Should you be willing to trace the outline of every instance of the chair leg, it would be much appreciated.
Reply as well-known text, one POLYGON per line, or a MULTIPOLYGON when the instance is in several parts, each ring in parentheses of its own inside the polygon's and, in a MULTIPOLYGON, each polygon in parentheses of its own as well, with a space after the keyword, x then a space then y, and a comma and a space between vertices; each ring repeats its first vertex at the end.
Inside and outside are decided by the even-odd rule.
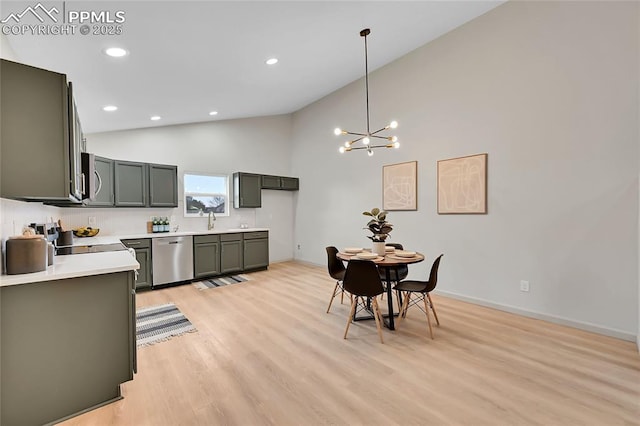
POLYGON ((427 293, 427 297, 435 318, 436 320, 437 325, 439 326, 440 324, 435 307, 433 303, 429 293, 427 293))
POLYGON ((401 291, 399 290, 396 291, 397 299, 398 311, 401 312, 402 304, 402 298, 401 291))
POLYGON ((378 305, 377 298, 376 296, 372 299, 373 301, 374 315, 376 323, 377 330, 381 343, 384 343, 383 338, 380 319, 381 313, 378 305))
POLYGON ((410 301, 411 294, 410 292, 406 292, 401 309, 400 309, 397 322, 396 321, 396 326, 400 326, 399 325, 402 320, 406 315, 406 312, 408 308, 409 301, 410 301))
POLYGON ((425 313, 426 315, 429 328, 431 339, 434 339, 433 334, 432 326, 429 313, 429 309, 427 299, 428 298, 424 297, 423 300, 425 307, 425 313))
POLYGON ((345 338, 346 340, 349 327, 353 319, 355 312, 358 299, 358 297, 357 296, 354 300, 352 296, 352 301, 351 306, 350 313, 347 320, 347 323, 344 335, 344 340, 345 338))
POLYGON ((344 289, 341 285, 341 299, 340 303, 343 304, 344 294, 344 289))
POLYGON ((329 311, 331 307, 333 301, 335 297, 336 293, 339 283, 338 281, 337 281, 334 287, 330 301, 327 309, 326 313, 329 313, 329 311))

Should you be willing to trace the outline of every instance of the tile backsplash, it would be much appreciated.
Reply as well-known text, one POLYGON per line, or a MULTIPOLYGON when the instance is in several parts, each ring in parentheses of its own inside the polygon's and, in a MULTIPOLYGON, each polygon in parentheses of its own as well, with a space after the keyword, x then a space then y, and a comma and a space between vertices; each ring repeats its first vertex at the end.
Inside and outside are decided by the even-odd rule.
MULTIPOLYGON (((62 208, 44 205, 40 203, 30 203, 6 199, 0 199, 0 212, 1 232, 0 236, 3 242, 10 236, 21 234, 22 228, 32 222, 40 223, 61 220, 65 229, 72 229, 84 226, 89 226, 100 229, 100 235, 118 235, 143 234, 147 232, 146 223, 154 216, 169 217, 172 231, 177 226, 179 231, 207 231, 208 216, 192 218, 184 218, 182 207, 172 208, 62 208)), ((255 209, 237 210, 232 208, 231 215, 226 217, 216 216, 215 229, 229 229, 240 228, 241 224, 245 224, 249 227, 256 227, 256 216, 255 209)))

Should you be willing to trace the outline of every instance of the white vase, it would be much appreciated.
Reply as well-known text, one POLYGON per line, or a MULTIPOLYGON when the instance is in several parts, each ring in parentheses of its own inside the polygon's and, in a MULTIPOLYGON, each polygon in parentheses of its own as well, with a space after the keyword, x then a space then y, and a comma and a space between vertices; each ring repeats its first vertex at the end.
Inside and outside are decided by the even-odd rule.
POLYGON ((380 256, 384 257, 385 255, 385 242, 373 242, 372 251, 372 252, 377 254, 380 256))

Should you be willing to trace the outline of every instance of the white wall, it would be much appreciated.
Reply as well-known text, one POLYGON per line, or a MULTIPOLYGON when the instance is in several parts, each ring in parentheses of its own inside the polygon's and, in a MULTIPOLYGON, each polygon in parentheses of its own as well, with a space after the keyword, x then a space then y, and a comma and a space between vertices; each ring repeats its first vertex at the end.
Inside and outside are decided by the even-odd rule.
POLYGON ((391 239, 426 254, 428 261, 411 267, 411 278, 425 278, 432 259, 444 252, 438 288, 444 292, 494 306, 575 325, 632 340, 639 333, 638 318, 638 166, 638 4, 634 2, 509 2, 370 75, 370 99, 372 128, 397 118, 402 149, 378 151, 371 159, 360 151, 342 155, 336 153, 341 140, 331 134, 334 127, 364 131, 364 83, 360 80, 293 114, 293 174, 300 176, 306 188, 298 194, 295 235, 298 259, 321 264, 326 263, 324 246, 368 246, 362 211, 381 205, 381 173, 383 165, 418 160, 418 212, 390 212, 389 219, 395 226, 391 239), (436 210, 436 160, 488 152, 488 215, 437 215, 436 210), (525 294, 518 289, 520 280, 530 280, 531 291, 525 294))
MULTIPOLYGON (((95 216, 102 235, 146 233, 146 222, 152 216, 167 216, 172 218, 172 225, 179 225, 180 230, 207 230, 207 218, 183 218, 183 173, 187 171, 229 174, 232 187, 231 173, 239 171, 290 176, 290 145, 291 115, 277 116, 158 127, 87 135, 87 150, 98 155, 115 159, 177 165, 179 178, 179 208, 110 209, 102 208, 62 209, 62 214, 71 227, 87 226, 89 216, 95 216)), ((219 229, 238 228, 241 223, 246 223, 251 227, 270 227, 270 261, 293 259, 293 219, 295 194, 287 191, 262 191, 263 207, 259 209, 231 209, 230 217, 218 217, 214 225, 219 229)))

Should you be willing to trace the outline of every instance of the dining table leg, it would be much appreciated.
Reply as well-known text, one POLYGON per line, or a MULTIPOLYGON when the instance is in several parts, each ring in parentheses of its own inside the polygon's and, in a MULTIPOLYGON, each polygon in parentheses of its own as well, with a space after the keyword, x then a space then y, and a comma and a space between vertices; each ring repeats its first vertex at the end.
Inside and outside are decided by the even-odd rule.
POLYGON ((385 271, 387 287, 387 292, 388 314, 386 325, 389 330, 395 330, 394 319, 393 307, 392 294, 392 284, 390 271, 390 267, 385 267, 385 271))

